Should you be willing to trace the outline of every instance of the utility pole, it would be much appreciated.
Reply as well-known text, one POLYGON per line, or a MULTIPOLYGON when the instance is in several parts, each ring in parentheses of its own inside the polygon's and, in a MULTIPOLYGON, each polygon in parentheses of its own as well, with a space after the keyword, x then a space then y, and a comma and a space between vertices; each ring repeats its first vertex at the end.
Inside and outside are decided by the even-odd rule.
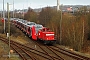
POLYGON ((24 18, 24 3, 23 5, 23 20, 24 18))
POLYGON ((2 16, 2 9, 1 11, 1 18, 2 16))
POLYGON ((57 11, 61 10, 59 9, 60 5, 59 2, 61 1, 57 0, 57 11))
POLYGON ((4 25, 4 34, 5 32, 5 15, 4 4, 4 0, 3 1, 3 13, 4 25))
POLYGON ((9 12, 9 3, 7 3, 7 7, 8 17, 8 35, 9 47, 9 59, 10 57, 10 23, 9 12))
POLYGON ((13 19, 14 17, 14 0, 13 1, 13 19))
POLYGON ((61 4, 61 10, 60 8, 61 14, 60 25, 60 45, 62 41, 62 8, 63 4, 61 4))
POLYGON ((28 6, 28 0, 27 1, 27 8, 28 6))

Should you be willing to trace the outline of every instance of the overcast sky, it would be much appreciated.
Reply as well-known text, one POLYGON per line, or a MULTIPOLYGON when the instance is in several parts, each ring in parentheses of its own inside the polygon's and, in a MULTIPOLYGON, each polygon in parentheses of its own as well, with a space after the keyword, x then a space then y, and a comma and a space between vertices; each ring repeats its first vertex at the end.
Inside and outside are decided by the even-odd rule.
MULTIPOLYGON (((14 7, 16 9, 24 9, 30 7, 34 9, 37 8, 39 8, 47 6, 56 6, 57 4, 57 0, 14 0, 14 7)), ((67 5, 90 5, 90 0, 60 0, 60 4, 67 5)), ((13 0, 4 0, 5 4, 5 11, 7 8, 7 2, 10 4, 13 4, 13 0)), ((0 10, 3 10, 3 6, 2 3, 3 5, 3 0, 0 0, 0 10)), ((13 10, 12 6, 13 7, 12 5, 11 5, 10 6, 10 10, 13 10)))

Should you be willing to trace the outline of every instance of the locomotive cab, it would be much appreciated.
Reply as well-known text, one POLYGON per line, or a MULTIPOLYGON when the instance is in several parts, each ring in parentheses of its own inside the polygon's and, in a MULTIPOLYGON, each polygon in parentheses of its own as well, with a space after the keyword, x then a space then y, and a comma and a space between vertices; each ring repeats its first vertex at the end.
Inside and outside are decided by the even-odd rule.
POLYGON ((37 40, 38 32, 39 30, 43 28, 43 26, 39 24, 35 24, 37 25, 32 26, 32 39, 37 40))
POLYGON ((38 39, 42 40, 44 43, 45 44, 51 44, 55 43, 56 39, 55 41, 55 35, 54 34, 56 33, 52 32, 49 28, 43 27, 45 28, 40 29, 38 33, 38 39))

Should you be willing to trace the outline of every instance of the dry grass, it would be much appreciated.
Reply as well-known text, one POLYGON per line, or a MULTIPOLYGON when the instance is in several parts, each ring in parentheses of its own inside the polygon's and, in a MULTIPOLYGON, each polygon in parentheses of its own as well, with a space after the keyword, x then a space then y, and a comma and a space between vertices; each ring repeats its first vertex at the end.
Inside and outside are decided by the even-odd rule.
POLYGON ((21 36, 15 37, 11 36, 11 40, 18 42, 22 44, 24 44, 28 43, 27 38, 26 40, 26 36, 20 37, 21 36))

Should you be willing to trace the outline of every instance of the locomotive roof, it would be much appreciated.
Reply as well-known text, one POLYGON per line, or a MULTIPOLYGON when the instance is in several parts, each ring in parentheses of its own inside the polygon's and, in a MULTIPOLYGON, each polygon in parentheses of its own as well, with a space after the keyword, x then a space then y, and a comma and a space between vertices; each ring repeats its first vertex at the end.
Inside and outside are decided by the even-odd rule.
POLYGON ((44 27, 40 24, 37 24, 33 25, 26 25, 30 27, 34 26, 36 28, 40 28, 44 27))
POLYGON ((37 24, 34 22, 28 22, 24 25, 29 26, 37 24))
POLYGON ((40 24, 36 24, 35 27, 37 28, 41 28, 44 27, 40 24))

